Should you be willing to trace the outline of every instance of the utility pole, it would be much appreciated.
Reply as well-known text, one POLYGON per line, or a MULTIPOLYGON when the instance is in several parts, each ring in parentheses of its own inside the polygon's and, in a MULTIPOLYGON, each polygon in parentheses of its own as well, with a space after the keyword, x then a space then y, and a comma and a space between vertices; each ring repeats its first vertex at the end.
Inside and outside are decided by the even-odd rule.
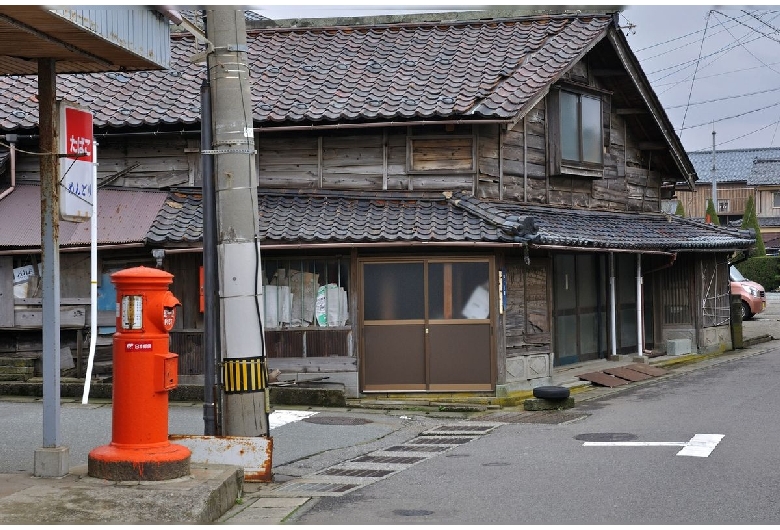
POLYGON ((221 333, 220 345, 222 374, 222 434, 226 436, 269 436, 267 373, 262 321, 263 315, 260 250, 257 238, 258 224, 257 180, 255 166, 255 148, 247 61, 246 26, 243 9, 238 6, 215 6, 207 11, 207 37, 215 50, 208 55, 208 74, 211 90, 213 126, 212 146, 202 146, 202 154, 213 154, 217 221, 217 244, 221 333))
POLYGON ((713 125, 712 138, 712 161, 711 174, 712 198, 714 211, 716 216, 718 216, 718 210, 717 185, 716 181, 715 150, 715 137, 716 133, 713 125))

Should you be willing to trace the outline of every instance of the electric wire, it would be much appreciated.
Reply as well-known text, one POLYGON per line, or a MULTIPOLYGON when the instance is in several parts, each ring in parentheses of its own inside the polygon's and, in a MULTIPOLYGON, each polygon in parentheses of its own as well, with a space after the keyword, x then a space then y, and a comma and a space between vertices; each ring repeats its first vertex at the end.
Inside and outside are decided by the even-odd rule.
MULTIPOLYGON (((703 48, 704 39, 706 38, 707 31, 709 24, 710 17, 713 11, 709 10, 707 15, 705 23, 705 28, 700 43, 699 56, 696 62, 696 66, 691 83, 689 90, 688 99, 689 104, 692 95, 693 89, 695 82, 696 75, 703 48)), ((685 128, 684 126, 688 111, 690 105, 686 105, 680 129, 680 136, 682 136, 682 132, 685 128)))

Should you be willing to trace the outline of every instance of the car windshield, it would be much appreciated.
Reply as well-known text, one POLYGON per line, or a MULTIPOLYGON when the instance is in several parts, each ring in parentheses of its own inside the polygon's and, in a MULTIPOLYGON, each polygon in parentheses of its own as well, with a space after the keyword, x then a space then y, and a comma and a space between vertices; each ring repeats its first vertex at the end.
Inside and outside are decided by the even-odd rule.
POLYGON ((747 281, 745 277, 740 273, 736 267, 732 265, 730 268, 730 275, 731 281, 747 281))

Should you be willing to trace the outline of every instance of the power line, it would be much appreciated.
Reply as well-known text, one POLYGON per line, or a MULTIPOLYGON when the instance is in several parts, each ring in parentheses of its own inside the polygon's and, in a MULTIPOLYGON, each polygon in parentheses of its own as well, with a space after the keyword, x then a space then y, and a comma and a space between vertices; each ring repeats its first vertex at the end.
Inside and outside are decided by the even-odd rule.
POLYGON ((775 107, 780 105, 780 102, 769 105, 748 111, 738 114, 714 120, 710 120, 706 122, 695 125, 694 126, 682 127, 681 130, 685 130, 692 129, 719 122, 725 121, 736 118, 744 116, 748 114, 775 107))
MULTIPOLYGON (((745 97, 767 93, 779 91, 780 87, 777 88, 769 89, 753 92, 729 96, 696 102, 678 105, 669 106, 665 106, 666 109, 675 109, 685 107, 686 105, 693 106, 716 102, 745 97)), ((703 78, 699 78, 700 80, 703 78)))
MULTIPOLYGON (((744 50, 761 64, 767 68, 775 72, 776 73, 780 74, 777 70, 775 70, 770 67, 762 60, 754 54, 742 44, 741 45, 744 50)), ((732 34, 730 30, 725 30, 733 37, 731 38, 735 38, 733 34, 732 34)), ((721 13, 715 10, 715 13, 719 14, 723 14, 721 13)))
POLYGON ((712 14, 712 10, 709 10, 706 19, 704 32, 701 39, 700 44, 699 57, 696 62, 696 67, 694 71, 693 78, 689 89, 688 100, 688 104, 686 104, 683 118, 680 129, 680 136, 682 135, 682 131, 686 128, 684 126, 690 104, 690 100, 692 95, 693 87, 698 69, 699 60, 700 60, 704 42, 709 24, 710 16, 712 14))

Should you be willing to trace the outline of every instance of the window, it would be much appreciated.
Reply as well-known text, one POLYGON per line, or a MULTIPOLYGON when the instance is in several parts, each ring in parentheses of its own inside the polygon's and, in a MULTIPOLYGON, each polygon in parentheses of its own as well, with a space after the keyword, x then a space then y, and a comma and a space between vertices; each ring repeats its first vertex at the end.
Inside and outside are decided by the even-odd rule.
POLYGON ((601 164, 603 160, 602 121, 601 98, 583 94, 579 94, 561 90, 560 95, 560 130, 561 156, 562 160, 571 162, 601 164))
POLYGON ((729 200, 718 200, 718 213, 725 213, 729 212, 730 209, 729 204, 729 200))
POLYGON ((773 195, 773 207, 776 208, 780 208, 780 192, 774 192, 773 195))
POLYGON ((349 314, 347 302, 349 267, 348 260, 340 258, 324 258, 320 259, 278 259, 264 260, 263 269, 265 283, 263 287, 264 323, 266 329, 308 328, 313 327, 330 328, 346 326, 349 321, 349 314))
POLYGON ((586 88, 565 85, 565 87, 555 87, 550 91, 547 102, 549 133, 548 148, 550 155, 548 162, 550 175, 573 175, 598 178, 603 176, 604 146, 608 141, 609 129, 604 127, 604 116, 608 113, 609 99, 608 93, 586 88))

